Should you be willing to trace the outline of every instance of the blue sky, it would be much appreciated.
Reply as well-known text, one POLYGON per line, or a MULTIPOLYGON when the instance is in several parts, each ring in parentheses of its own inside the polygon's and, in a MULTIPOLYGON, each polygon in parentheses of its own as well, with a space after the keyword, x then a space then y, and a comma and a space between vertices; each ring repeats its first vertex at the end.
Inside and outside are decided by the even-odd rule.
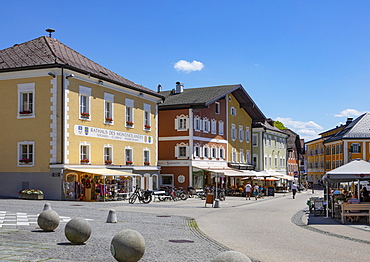
POLYGON ((307 141, 316 138, 317 134, 345 122, 348 117, 356 117, 362 113, 370 111, 370 21, 369 17, 370 0, 344 1, 295 0, 247 1, 207 1, 144 0, 128 1, 53 1, 1 0, 2 16, 0 50, 47 34, 44 29, 51 28, 56 30, 53 37, 101 65, 143 86, 156 90, 159 82, 165 91, 174 88, 175 82, 180 81, 188 88, 232 84, 241 84, 266 116, 281 121, 307 141))

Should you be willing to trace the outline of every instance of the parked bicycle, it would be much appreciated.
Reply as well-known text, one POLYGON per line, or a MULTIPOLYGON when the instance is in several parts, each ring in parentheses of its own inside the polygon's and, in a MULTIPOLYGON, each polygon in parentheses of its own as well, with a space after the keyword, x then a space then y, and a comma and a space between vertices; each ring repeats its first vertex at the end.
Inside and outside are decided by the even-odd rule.
POLYGON ((142 203, 147 204, 151 202, 152 200, 152 191, 148 190, 142 190, 139 188, 137 186, 134 192, 130 197, 129 199, 129 203, 131 204, 135 203, 137 199, 142 203))

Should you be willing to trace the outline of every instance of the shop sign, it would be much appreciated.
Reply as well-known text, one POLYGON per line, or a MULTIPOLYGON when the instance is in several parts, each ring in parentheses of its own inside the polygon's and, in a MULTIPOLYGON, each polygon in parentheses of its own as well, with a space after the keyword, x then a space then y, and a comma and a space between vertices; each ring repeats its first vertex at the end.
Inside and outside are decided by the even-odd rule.
POLYGON ((159 160, 158 163, 158 165, 163 166, 188 166, 190 165, 190 161, 178 160, 159 160))
POLYGON ((183 175, 179 175, 178 178, 178 182, 180 183, 184 183, 185 181, 185 176, 183 175))
POLYGON ((145 135, 133 133, 118 131, 100 128, 91 127, 78 125, 75 125, 74 130, 75 135, 83 136, 87 137, 91 137, 122 141, 131 142, 143 143, 148 144, 152 144, 153 142, 153 138, 154 137, 145 135))

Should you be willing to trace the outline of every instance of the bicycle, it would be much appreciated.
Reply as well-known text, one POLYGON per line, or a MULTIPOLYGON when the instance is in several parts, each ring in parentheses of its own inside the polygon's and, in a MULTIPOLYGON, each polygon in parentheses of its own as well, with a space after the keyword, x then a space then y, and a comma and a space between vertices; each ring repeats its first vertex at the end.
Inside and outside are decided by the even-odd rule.
POLYGON ((142 203, 147 204, 151 202, 152 200, 152 192, 149 190, 144 190, 146 191, 139 189, 141 188, 136 187, 136 188, 134 192, 130 197, 129 200, 129 204, 131 204, 135 203, 137 199, 142 203))

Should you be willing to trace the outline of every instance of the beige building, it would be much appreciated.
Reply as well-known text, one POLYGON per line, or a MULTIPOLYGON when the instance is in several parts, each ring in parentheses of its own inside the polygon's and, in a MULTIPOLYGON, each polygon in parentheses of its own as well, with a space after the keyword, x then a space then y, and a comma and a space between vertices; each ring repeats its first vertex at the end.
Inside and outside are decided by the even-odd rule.
POLYGON ((0 51, 0 105, 3 122, 0 128, 0 143, 3 149, 0 153, 0 175, 3 185, 0 195, 14 197, 22 189, 41 189, 47 199, 67 199, 100 200, 115 197, 120 197, 129 192, 136 186, 149 189, 156 189, 158 185, 157 148, 157 103, 163 99, 162 95, 126 79, 92 61, 52 37, 40 37, 38 38, 0 51))

